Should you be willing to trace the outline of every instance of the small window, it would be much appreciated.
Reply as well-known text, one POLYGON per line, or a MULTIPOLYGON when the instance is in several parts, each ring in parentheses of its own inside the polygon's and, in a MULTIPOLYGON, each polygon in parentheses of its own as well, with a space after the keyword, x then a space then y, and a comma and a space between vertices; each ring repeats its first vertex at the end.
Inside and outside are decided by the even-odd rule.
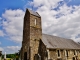
POLYGON ((68 50, 66 50, 66 54, 68 58, 68 50))
POLYGON ((74 56, 75 54, 75 49, 74 51, 74 56))
POLYGON ((36 23, 36 18, 35 21, 35 26, 37 22, 36 23))
POLYGON ((60 56, 60 50, 57 50, 58 56, 59 58, 60 56))

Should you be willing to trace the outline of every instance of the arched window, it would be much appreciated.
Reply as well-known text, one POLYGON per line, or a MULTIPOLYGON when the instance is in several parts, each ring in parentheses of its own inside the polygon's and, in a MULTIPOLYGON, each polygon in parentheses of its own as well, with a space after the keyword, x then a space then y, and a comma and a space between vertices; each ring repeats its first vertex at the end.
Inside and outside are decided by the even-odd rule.
POLYGON ((60 50, 57 50, 58 57, 60 57, 60 50))
POLYGON ((35 26, 37 22, 37 19, 35 19, 35 26))
POLYGON ((75 54, 75 49, 74 51, 74 56, 75 54))
POLYGON ((67 58, 69 55, 68 54, 68 50, 66 50, 66 52, 67 58))

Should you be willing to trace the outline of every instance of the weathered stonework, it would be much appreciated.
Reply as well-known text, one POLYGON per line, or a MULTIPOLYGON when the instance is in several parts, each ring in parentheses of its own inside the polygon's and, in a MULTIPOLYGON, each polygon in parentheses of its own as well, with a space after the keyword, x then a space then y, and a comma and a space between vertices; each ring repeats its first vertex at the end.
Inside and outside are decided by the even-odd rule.
POLYGON ((48 58, 48 54, 46 48, 46 47, 42 41, 40 40, 39 48, 38 52, 39 50, 38 54, 39 53, 41 57, 41 60, 47 60, 48 58))
POLYGON ((36 12, 30 11, 32 10, 27 9, 24 17, 23 33, 23 37, 22 46, 20 53, 21 60, 80 60, 80 45, 79 45, 76 43, 72 41, 69 41, 69 38, 68 40, 63 38, 55 37, 57 36, 52 36, 44 34, 42 34, 41 19, 40 15, 36 12), (68 43, 66 46, 66 41, 68 43), (70 44, 71 42, 71 46, 70 44))
POLYGON ((35 53, 36 54, 38 54, 39 41, 40 41, 42 37, 41 38, 42 34, 41 21, 41 17, 36 16, 30 13, 31 12, 27 9, 24 19, 24 23, 23 32, 23 38, 22 47, 22 51, 21 56, 22 54, 21 58, 22 56, 22 60, 28 59, 29 60, 34 60, 35 53), (36 20, 36 26, 35 23, 35 18, 36 20), (25 57, 26 54, 26 59, 25 57), (26 53, 25 54, 25 52, 26 52, 26 53))
POLYGON ((50 58, 48 59, 55 60, 59 60, 57 59, 66 60, 74 60, 75 57, 75 60, 80 60, 80 53, 79 52, 80 50, 77 50, 76 54, 75 52, 76 55, 74 55, 74 52, 75 50, 68 50, 68 57, 66 54, 64 49, 60 50, 60 57, 57 56, 57 50, 55 49, 51 49, 53 50, 49 50, 49 52, 50 58))

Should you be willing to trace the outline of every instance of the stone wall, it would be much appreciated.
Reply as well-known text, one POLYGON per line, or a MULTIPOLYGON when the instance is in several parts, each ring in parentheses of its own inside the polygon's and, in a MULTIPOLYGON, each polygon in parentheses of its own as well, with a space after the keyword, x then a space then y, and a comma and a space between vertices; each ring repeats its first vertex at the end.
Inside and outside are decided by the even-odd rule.
POLYGON ((49 59, 55 60, 59 60, 57 59, 62 60, 73 60, 74 57, 75 60, 79 59, 77 60, 80 60, 80 54, 79 50, 67 50, 68 51, 68 57, 66 51, 66 50, 62 49, 49 49, 48 55, 49 59), (57 50, 60 50, 60 57, 58 57, 58 53, 57 50), (75 53, 74 54, 74 52, 75 52, 75 53))
POLYGON ((28 49, 30 44, 29 45, 30 41, 30 14, 27 9, 25 16, 24 17, 23 30, 23 39, 22 43, 21 54, 20 52, 21 56, 21 60, 24 60, 24 53, 27 52, 28 49))
POLYGON ((41 60, 47 60, 48 58, 48 53, 46 49, 46 47, 42 41, 40 40, 39 48, 38 53, 40 54, 41 58, 41 60))
POLYGON ((30 18, 30 42, 31 52, 30 50, 31 54, 30 59, 33 60, 34 60, 35 53, 36 54, 38 54, 39 41, 42 39, 42 33, 41 22, 41 18, 33 15, 31 13, 30 18), (35 23, 35 18, 36 20, 36 26, 35 23))
POLYGON ((58 60, 57 59, 56 49, 49 49, 48 54, 48 59, 50 60, 50 59, 54 60, 58 60))

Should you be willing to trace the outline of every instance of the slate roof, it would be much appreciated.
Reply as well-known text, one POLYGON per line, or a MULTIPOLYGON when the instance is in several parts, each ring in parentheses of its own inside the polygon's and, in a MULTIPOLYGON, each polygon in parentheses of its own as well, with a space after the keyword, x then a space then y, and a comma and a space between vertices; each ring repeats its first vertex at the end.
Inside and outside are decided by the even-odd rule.
POLYGON ((62 49, 80 49, 80 44, 77 43, 70 39, 60 38, 62 37, 53 36, 45 34, 43 34, 42 37, 42 41, 46 46, 47 48, 54 49, 58 48, 57 49, 59 48, 62 49))
POLYGON ((38 17, 41 17, 38 13, 32 10, 28 9, 28 11, 31 12, 29 13, 38 17))

